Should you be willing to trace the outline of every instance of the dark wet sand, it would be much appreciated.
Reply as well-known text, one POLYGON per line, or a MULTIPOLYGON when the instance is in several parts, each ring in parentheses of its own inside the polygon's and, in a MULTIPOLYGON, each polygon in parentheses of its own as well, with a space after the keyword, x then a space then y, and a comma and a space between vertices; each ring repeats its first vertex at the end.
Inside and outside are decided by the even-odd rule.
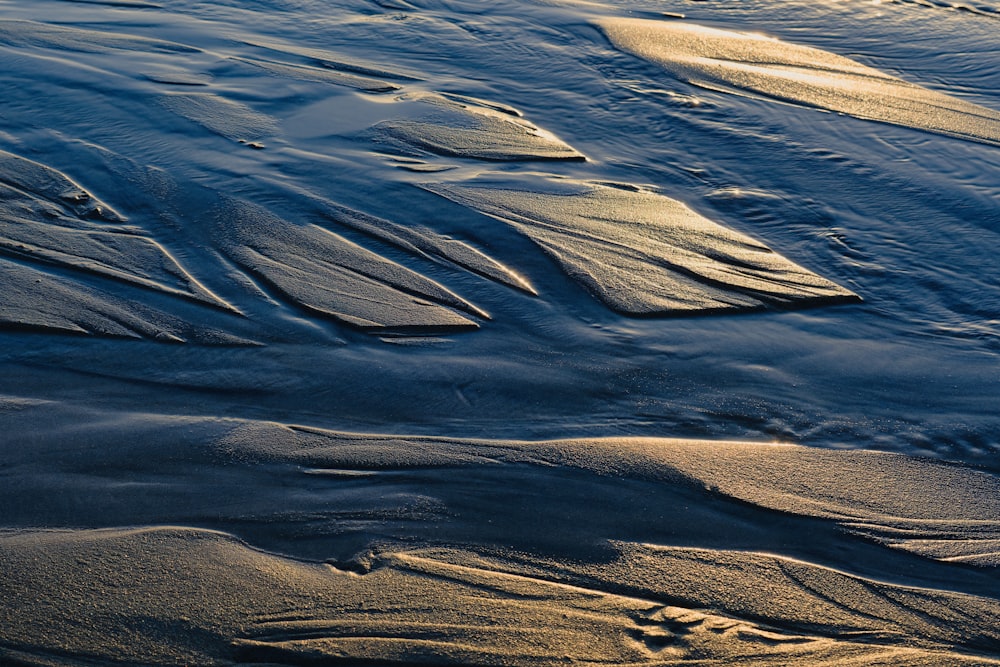
POLYGON ((1000 665, 1000 373, 1000 266, 995 259, 1000 183, 1000 77, 995 44, 997 6, 961 12, 943 3, 647 2, 628 7, 588 3, 264 0, 249 2, 10 0, 0 13, 0 495, 0 663, 16 665, 324 665, 328 664, 607 665, 1000 665))

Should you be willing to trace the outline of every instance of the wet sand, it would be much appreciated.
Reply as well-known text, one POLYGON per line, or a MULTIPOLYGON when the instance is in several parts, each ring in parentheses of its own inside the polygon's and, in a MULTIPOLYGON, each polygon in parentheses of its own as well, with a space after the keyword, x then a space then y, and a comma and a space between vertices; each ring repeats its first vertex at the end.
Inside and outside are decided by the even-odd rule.
POLYGON ((1000 665, 1000 316, 1000 266, 993 255, 1000 223, 1000 77, 994 45, 1000 6, 938 3, 653 2, 624 5, 573 2, 289 1, 0 0, 0 336, 0 663, 16 665, 607 664, 1000 665))

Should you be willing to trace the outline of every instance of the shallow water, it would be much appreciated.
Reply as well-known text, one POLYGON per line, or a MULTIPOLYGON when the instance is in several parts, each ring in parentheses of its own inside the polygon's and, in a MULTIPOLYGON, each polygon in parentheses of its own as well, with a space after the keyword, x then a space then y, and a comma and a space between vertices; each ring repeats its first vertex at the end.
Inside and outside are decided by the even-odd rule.
MULTIPOLYGON (((831 493, 788 507, 725 487, 710 474, 653 456, 708 487, 709 500, 689 491, 665 491, 631 468, 621 488, 601 486, 618 450, 606 440, 600 464, 569 464, 553 454, 509 462, 509 478, 460 457, 455 478, 438 475, 439 458, 414 464, 421 472, 339 494, 301 468, 406 469, 384 443, 348 465, 335 454, 305 463, 285 450, 258 458, 277 436, 265 431, 226 446, 233 425, 292 425, 343 432, 453 438, 465 445, 616 436, 790 443, 821 450, 875 450, 956 463, 971 476, 1000 474, 1000 146, 1000 4, 993 2, 658 2, 264 1, 0 0, 0 277, 0 417, 5 423, 5 527, 17 530, 172 525, 224 531, 268 551, 312 559, 347 558, 370 543, 507 550, 562 562, 591 558, 564 545, 584 539, 608 559, 615 541, 779 554, 884 582, 896 566, 890 530, 911 531, 880 510, 863 540, 816 526, 833 516, 831 493), (571 498, 652 497, 652 504, 705 503, 705 517, 730 516, 727 502, 752 504, 762 526, 787 514, 817 530, 816 549, 794 544, 795 525, 744 540, 728 518, 711 537, 685 526, 661 532, 652 514, 623 530, 624 503, 586 529, 571 498), (513 502, 484 503, 506 485, 575 528, 555 546, 505 514, 513 502), (710 27, 729 51, 721 55, 709 40, 674 41, 689 26, 710 27), (244 483, 261 494, 243 514, 223 498, 244 483), (663 201, 662 230, 646 234, 643 205, 663 201), (650 50, 614 25, 663 40, 650 50), (585 201, 560 208, 558 196, 613 193, 585 201), (274 488, 260 475, 270 464, 282 470, 274 488), (93 454, 93 463, 69 455, 77 441, 93 454), (475 526, 495 520, 506 528, 487 537, 475 526)), ((969 522, 910 550, 899 584, 985 594, 984 615, 996 617, 996 514, 985 501, 969 522), (980 567, 949 574, 941 558, 968 558, 980 567)), ((947 637, 912 625, 903 634, 984 657, 998 654, 996 640, 947 637)), ((756 608, 680 596, 693 607, 802 630, 756 608)), ((945 467, 930 467, 916 505, 941 502, 945 467)), ((606 592, 617 575, 587 570, 587 582, 606 592)), ((855 465, 850 451, 815 478, 855 465)), ((844 488, 863 488, 863 472, 841 479, 844 488)), ((889 490, 872 487, 863 495, 872 506, 889 490)), ((22 640, 5 637, 4 647, 32 653, 22 640)), ((637 583, 628 595, 653 595, 637 583)))
MULTIPOLYGON (((996 446, 998 295, 992 247, 999 221, 996 148, 816 110, 706 90, 612 48, 590 21, 625 14, 656 19, 653 8, 557 5, 427 6, 402 12, 364 3, 336 8, 298 3, 216 3, 155 8, 69 2, 7 3, 5 16, 42 22, 4 25, 9 99, 5 106, 4 148, 62 171, 111 203, 203 283, 252 319, 229 322, 208 311, 183 316, 265 344, 224 353, 111 341, 15 338, 6 347, 8 393, 19 395, 19 363, 98 375, 104 383, 181 401, 194 368, 205 388, 261 384, 257 374, 286 376, 267 401, 297 407, 309 422, 337 426, 356 419, 398 432, 507 430, 505 412, 531 411, 530 433, 548 436, 584 432, 779 438, 818 446, 877 447, 993 465, 996 446), (432 195, 413 185, 462 182, 475 173, 526 173, 649 186, 861 295, 865 303, 793 313, 637 321, 610 313, 510 228, 432 195), (239 285, 222 239, 207 232, 206 209, 220 206, 218 192, 262 205, 293 225, 312 221, 440 284, 493 316, 474 332, 398 349, 302 312, 263 285, 271 300, 239 285), (519 161, 497 164, 388 145, 367 130, 382 120, 423 116, 413 93, 427 90, 461 94, 510 106, 589 157, 587 163, 519 161), (444 261, 434 262, 324 217, 322 199, 407 227, 431 230, 485 251, 536 286, 539 298, 528 298, 444 261), (381 78, 405 90, 376 94, 242 65, 250 57, 323 72, 342 72, 297 51, 311 48, 348 62, 356 72, 394 72, 381 78), (382 360, 387 375, 366 378, 364 392, 350 390, 352 406, 327 419, 329 402, 311 405, 311 395, 338 396, 342 382, 329 382, 331 364, 342 379, 369 356, 382 360), (405 381, 441 414, 391 406, 405 381), (266 149, 252 152, 236 140, 262 141, 266 149), (463 391, 481 401, 455 399, 463 391)), ((847 2, 830 5, 715 3, 654 6, 722 29, 749 30, 831 51, 946 94, 997 109, 993 18, 914 5, 847 2)), ((48 383, 53 396, 97 380, 67 373, 65 382, 48 383)), ((223 414, 249 414, 255 404, 230 406, 223 414)))

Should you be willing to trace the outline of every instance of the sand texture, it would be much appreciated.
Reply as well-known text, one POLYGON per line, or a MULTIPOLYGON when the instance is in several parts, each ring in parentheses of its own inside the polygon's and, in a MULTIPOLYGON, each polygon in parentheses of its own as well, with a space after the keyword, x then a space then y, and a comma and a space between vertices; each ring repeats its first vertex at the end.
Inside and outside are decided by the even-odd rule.
POLYGON ((48 419, 32 450, 5 448, 3 498, 9 525, 25 527, 0 537, 4 566, 2 651, 25 664, 122 660, 157 664, 303 663, 366 660, 406 663, 543 664, 569 656, 582 663, 671 664, 696 657, 712 664, 787 660, 806 663, 995 664, 985 657, 999 647, 997 582, 988 570, 966 569, 911 553, 905 541, 889 545, 871 536, 906 524, 909 534, 960 536, 968 545, 997 539, 997 507, 976 500, 997 497, 998 478, 977 471, 874 452, 836 452, 763 444, 655 439, 536 441, 475 440, 355 434, 276 424, 136 415, 119 420, 120 446, 108 449, 99 432, 59 406, 14 401, 9 408, 10 424, 48 419), (224 532, 162 525, 167 516, 238 532, 255 522, 262 552, 224 532), (72 498, 90 497, 90 517, 148 528, 81 530, 72 498), (141 460, 152 474, 133 475, 131 485, 107 483, 141 460), (28 530, 39 519, 58 530, 28 530), (852 529, 863 516, 868 532, 852 529))
MULTIPOLYGON (((835 631, 869 641, 833 640, 818 634, 780 630, 661 602, 496 569, 497 564, 467 552, 386 552, 373 557, 362 574, 328 565, 307 564, 254 551, 223 533, 165 527, 139 530, 30 533, 0 539, 0 549, 9 576, 27 587, 3 586, 3 594, 35 597, 37 607, 58 610, 39 618, 30 612, 5 618, 0 657, 22 665, 81 664, 114 660, 147 664, 406 664, 547 665, 570 660, 577 664, 660 665, 684 664, 693 659, 707 665, 792 661, 820 665, 864 664, 987 665, 998 662, 955 653, 940 646, 892 646, 907 615, 863 607, 854 614, 838 607, 835 631), (46 637, 59 643, 39 646, 35 629, 42 623, 61 628, 46 637), (868 628, 893 627, 881 636, 868 628), (97 588, 86 572, 101 577, 97 588)), ((815 605, 814 585, 838 583, 836 573, 812 572, 765 557, 749 558, 749 568, 773 594, 792 598, 792 604, 815 605)), ((675 596, 673 581, 702 578, 702 560, 719 554, 682 550, 665 558, 656 548, 636 547, 609 568, 648 569, 651 556, 656 566, 670 566, 666 596, 675 596)), ((848 583, 869 592, 877 609, 886 607, 882 597, 925 604, 920 593, 846 578, 848 583)), ((954 614, 981 614, 981 601, 971 596, 934 599, 942 625, 954 614)), ((923 627, 938 619, 909 621, 923 627)))
POLYGON ((476 328, 474 322, 444 306, 449 306, 485 317, 485 313, 438 284, 397 264, 391 262, 331 232, 315 226, 295 226, 270 215, 267 211, 246 206, 237 206, 220 214, 215 224, 220 245, 231 258, 253 273, 260 276, 302 307, 364 329, 447 328, 476 328))
POLYGON ((495 161, 554 160, 584 160, 584 156, 557 138, 544 132, 523 118, 514 110, 494 106, 480 106, 435 95, 422 95, 414 97, 427 109, 413 120, 382 121, 371 128, 377 140, 400 142, 441 155, 495 161))
POLYGON ((595 185, 549 193, 503 187, 429 185, 430 190, 508 222, 555 259, 567 274, 578 280, 608 306, 626 315, 648 316, 829 303, 857 300, 857 295, 785 259, 753 239, 713 223, 680 202, 648 192, 595 185))
POLYGON ((1000 1, 556 0, 0 0, 0 667, 389 666, 1000 666, 1000 51, 1000 1))
POLYGON ((1000 112, 961 100, 900 79, 842 56, 752 33, 722 30, 685 22, 657 22, 639 19, 614 19, 599 24, 611 41, 618 47, 662 66, 673 75, 699 86, 766 98, 939 133, 1000 146, 1000 112))

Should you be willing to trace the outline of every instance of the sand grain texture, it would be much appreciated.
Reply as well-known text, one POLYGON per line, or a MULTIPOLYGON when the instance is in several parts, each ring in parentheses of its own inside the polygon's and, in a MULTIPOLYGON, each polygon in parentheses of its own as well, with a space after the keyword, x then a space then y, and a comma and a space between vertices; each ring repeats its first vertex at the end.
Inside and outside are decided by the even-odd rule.
POLYGON ((847 58, 817 49, 785 42, 754 33, 722 30, 685 22, 657 22, 641 19, 613 19, 599 23, 606 35, 619 48, 660 65, 676 77, 701 87, 744 95, 758 96, 990 144, 1000 146, 1000 111, 987 108, 896 78, 847 58))
POLYGON ((995 46, 1000 3, 756 1, 736 2, 495 0, 0 0, 0 665, 42 667, 113 665, 796 665, 1000 665, 1000 266, 995 257, 1000 185, 1000 64, 995 46))
POLYGON ((119 447, 108 448, 101 432, 61 405, 21 401, 5 417, 10 425, 48 420, 30 452, 12 445, 3 448, 1 501, 10 509, 8 524, 24 526, 0 537, 3 599, 37 601, 1 609, 0 644, 12 655, 144 660, 152 664, 258 662, 281 664, 358 660, 536 665, 568 657, 586 663, 669 664, 698 657, 714 664, 786 661, 801 664, 885 661, 891 664, 987 664, 1000 647, 998 589, 992 570, 971 568, 897 549, 850 528, 856 516, 889 531, 903 518, 927 534, 964 528, 969 543, 998 530, 995 507, 975 500, 995 496, 997 477, 969 469, 875 452, 838 452, 756 443, 620 438, 530 442, 348 433, 278 423, 118 414, 119 447), (148 528, 35 531, 28 526, 39 518, 54 526, 77 522, 72 498, 89 497, 95 517, 148 528), (212 522, 227 532, 161 525, 166 516, 183 516, 193 524, 212 522), (231 536, 251 526, 267 554, 231 536), (114 481, 141 459, 146 470, 124 486, 114 481), (34 630, 43 622, 52 629, 42 637, 34 630))
POLYGON ((582 185, 574 192, 549 193, 501 186, 434 184, 427 189, 487 213, 514 226, 555 259, 565 271, 615 311, 634 316, 672 315, 807 305, 857 300, 853 293, 785 259, 757 241, 708 220, 676 200, 651 193, 596 185, 582 185))
MULTIPOLYGON (((325 565, 301 563, 254 551, 223 533, 168 527, 138 530, 28 533, 0 538, 0 548, 7 575, 2 585, 4 596, 33 597, 35 604, 17 614, 5 614, 0 655, 22 664, 68 661, 133 661, 148 664, 355 664, 359 661, 401 664, 543 665, 568 659, 581 664, 678 665, 696 656, 701 664, 730 664, 734 661, 791 661, 841 665, 847 661, 928 664, 984 665, 996 662, 930 648, 890 647, 783 632, 704 612, 495 570, 468 553, 384 553, 361 575, 325 565), (41 643, 35 629, 44 623, 52 629, 41 643)), ((630 568, 645 566, 641 556, 628 558, 630 568)), ((971 602, 951 613, 968 612, 971 602)), ((688 575, 682 567, 672 580, 688 575)))
POLYGON ((220 213, 216 222, 217 236, 229 256, 253 273, 263 278, 300 306, 364 330, 420 330, 477 328, 476 323, 452 309, 460 309, 480 317, 486 317, 485 313, 433 281, 362 248, 342 237, 316 226, 295 226, 251 205, 236 205, 220 213))
POLYGON ((376 139, 410 146, 446 156, 494 161, 570 160, 577 161, 586 159, 583 155, 550 133, 546 133, 511 110, 503 110, 495 105, 485 106, 432 94, 422 94, 407 99, 420 101, 426 108, 426 112, 415 119, 384 121, 373 126, 372 131, 376 139))

